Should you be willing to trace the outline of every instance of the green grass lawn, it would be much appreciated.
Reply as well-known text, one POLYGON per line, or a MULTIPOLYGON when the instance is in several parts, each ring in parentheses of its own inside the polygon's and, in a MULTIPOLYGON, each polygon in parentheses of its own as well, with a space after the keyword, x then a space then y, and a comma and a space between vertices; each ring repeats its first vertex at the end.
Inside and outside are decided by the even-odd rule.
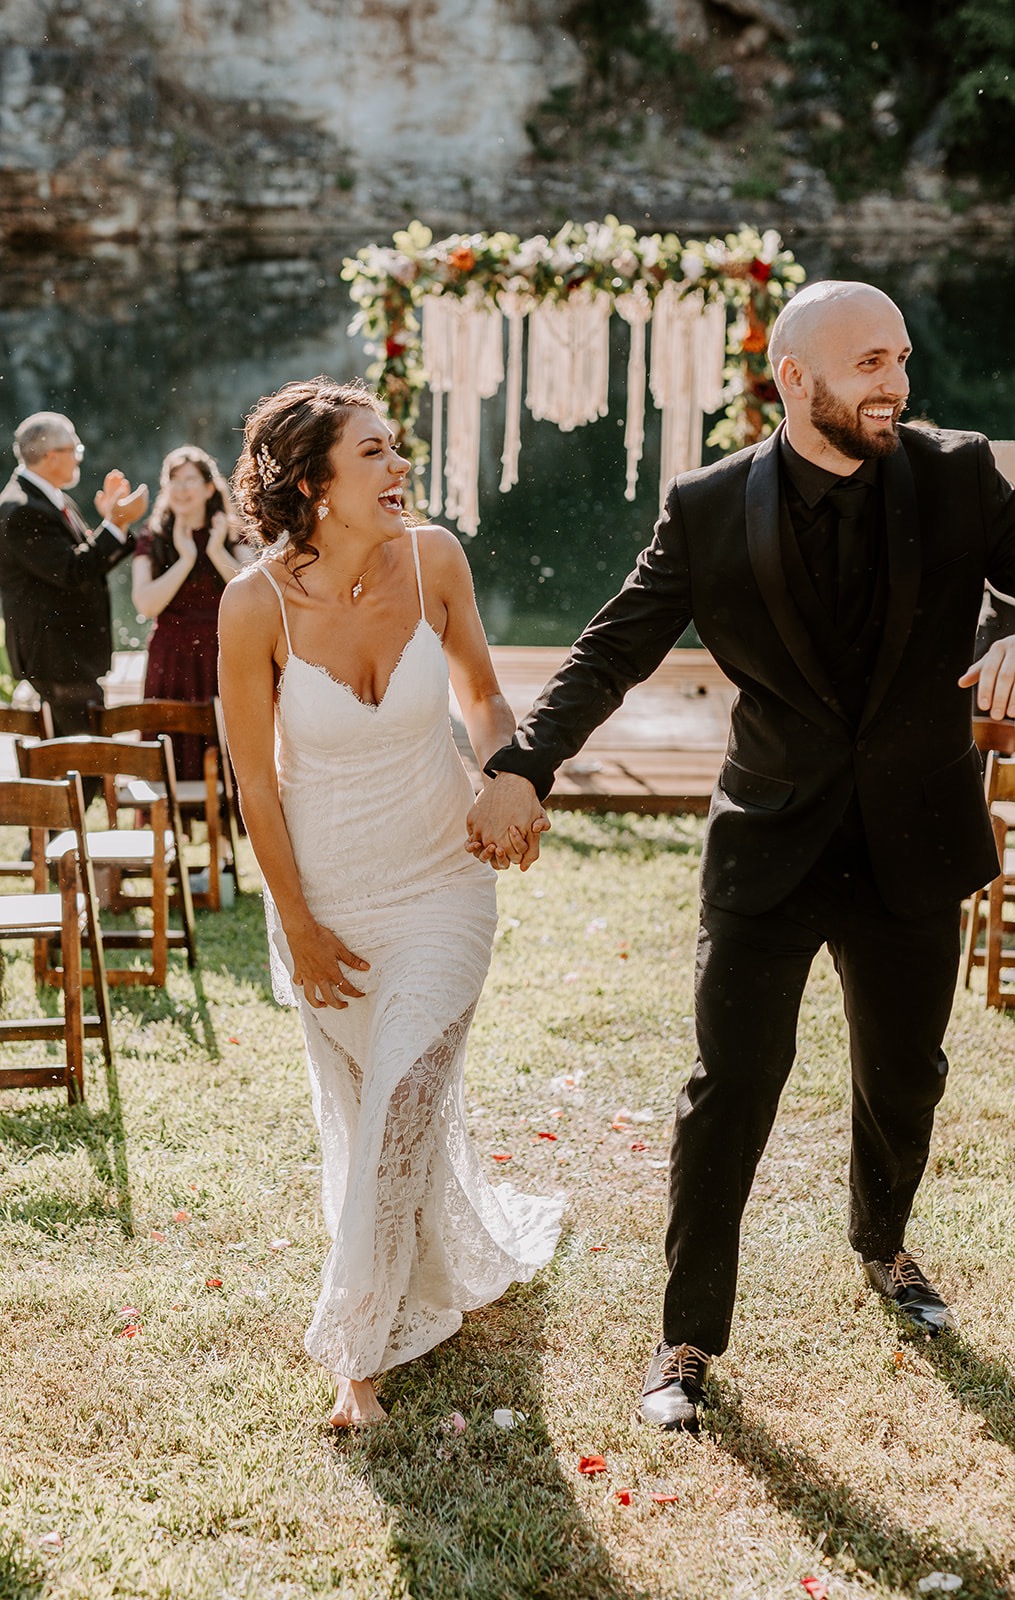
MULTIPOLYGON (((962 1597, 1015 1596, 1015 1016, 986 1012, 980 988, 958 998, 949 1035, 952 1075, 908 1241, 958 1309, 962 1335, 931 1345, 909 1337, 863 1286, 845 1238, 848 1093, 842 1021, 830 962, 818 961, 804 1003, 797 1061, 748 1211, 734 1342, 716 1372, 700 1440, 640 1431, 630 1415, 659 1322, 665 1170, 673 1097, 692 1061, 691 976, 701 824, 694 820, 558 816, 538 867, 500 879, 501 927, 467 1065, 472 1130, 493 1180, 570 1196, 564 1236, 550 1268, 467 1321, 458 1337, 381 1382, 391 1424, 358 1438, 328 1429, 329 1383, 301 1349, 326 1244, 318 1205, 319 1159, 296 1017, 272 1003, 259 898, 246 893, 231 912, 199 915, 200 972, 173 955, 167 990, 114 991, 117 1084, 107 1085, 92 1046, 87 1106, 68 1109, 58 1091, 0 1093, 0 1600, 295 1600, 301 1596, 580 1600, 803 1600, 802 1578, 817 1578, 831 1598, 920 1595, 919 1580, 936 1571, 960 1576, 962 1597), (580 1457, 602 1454, 608 1473, 582 1477, 580 1457), (494 1426, 497 1407, 525 1414, 512 1431, 494 1426)), ((29 956, 19 951, 5 974, 8 1007, 30 996, 29 956)))

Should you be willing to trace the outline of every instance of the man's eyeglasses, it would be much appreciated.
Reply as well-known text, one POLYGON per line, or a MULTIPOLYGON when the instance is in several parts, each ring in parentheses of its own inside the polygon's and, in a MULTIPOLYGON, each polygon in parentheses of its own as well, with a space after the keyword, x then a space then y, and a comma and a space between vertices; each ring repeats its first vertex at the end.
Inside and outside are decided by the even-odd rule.
POLYGON ((84 445, 79 441, 75 443, 56 447, 52 447, 54 451, 61 453, 73 450, 75 461, 80 462, 83 458, 85 451, 84 445))

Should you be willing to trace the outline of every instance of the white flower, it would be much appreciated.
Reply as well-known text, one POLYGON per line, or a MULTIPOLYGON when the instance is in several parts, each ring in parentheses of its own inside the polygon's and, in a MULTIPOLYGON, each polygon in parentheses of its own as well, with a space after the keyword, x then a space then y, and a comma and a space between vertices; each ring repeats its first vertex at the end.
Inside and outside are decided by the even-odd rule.
POLYGON ((686 250, 681 256, 680 264, 681 272, 685 280, 692 283, 697 281, 704 271, 705 264, 700 256, 686 250))

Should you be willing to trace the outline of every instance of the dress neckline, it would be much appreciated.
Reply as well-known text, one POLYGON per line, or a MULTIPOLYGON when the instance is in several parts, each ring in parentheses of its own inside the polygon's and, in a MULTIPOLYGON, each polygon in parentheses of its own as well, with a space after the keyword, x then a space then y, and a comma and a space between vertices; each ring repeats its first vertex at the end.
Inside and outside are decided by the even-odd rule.
POLYGON ((365 700, 345 681, 338 678, 323 665, 298 655, 290 646, 288 656, 279 680, 279 694, 285 679, 285 675, 290 662, 294 660, 320 674, 329 682, 347 693, 356 704, 369 711, 378 712, 387 701, 395 677, 403 663, 410 648, 423 628, 427 629, 433 638, 439 642, 439 636, 425 617, 421 617, 402 649, 391 671, 380 701, 372 702, 365 700))

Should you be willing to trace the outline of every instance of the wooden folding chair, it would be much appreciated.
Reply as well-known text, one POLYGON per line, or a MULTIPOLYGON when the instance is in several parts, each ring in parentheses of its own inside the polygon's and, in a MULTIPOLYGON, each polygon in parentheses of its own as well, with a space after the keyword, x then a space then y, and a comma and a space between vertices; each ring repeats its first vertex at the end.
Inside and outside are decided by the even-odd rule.
MULTIPOLYGON (((0 778, 12 778, 19 775, 14 747, 14 737, 44 739, 51 739, 54 735, 50 705, 44 700, 37 709, 23 708, 0 703, 0 778)), ((28 859, 0 861, 0 877, 31 877, 31 867, 28 859)))
POLYGON ((0 779, 0 824, 30 829, 34 893, 0 895, 0 940, 31 940, 35 947, 35 968, 47 966, 50 943, 59 941, 62 959, 63 1016, 0 1019, 0 1042, 64 1041, 64 1061, 0 1066, 0 1088, 65 1086, 70 1104, 84 1099, 84 1040, 99 1037, 107 1069, 112 1065, 110 1010, 93 872, 83 821, 83 803, 80 778, 74 771, 60 781, 0 779), (59 887, 56 893, 47 889, 46 830, 57 830, 65 845, 49 864, 56 867, 59 887), (90 981, 95 995, 96 1014, 85 1013, 83 998, 85 981, 90 981), (90 952, 90 970, 84 969, 83 946, 90 952))
MULTIPOLYGON (((91 777, 116 780, 129 777, 150 785, 151 826, 146 828, 117 828, 115 816, 109 829, 86 833, 88 851, 94 865, 114 870, 118 886, 108 908, 119 913, 144 904, 152 906, 152 928, 103 927, 106 948, 151 949, 151 967, 106 969, 109 984, 165 985, 168 948, 185 947, 190 968, 196 965, 193 905, 187 866, 183 851, 183 831, 176 794, 171 743, 165 735, 152 742, 73 736, 32 745, 15 743, 22 774, 32 777, 49 777, 72 769, 91 777), (124 881, 151 880, 151 892, 125 893, 124 881), (176 903, 183 926, 177 929, 169 925, 170 902, 176 903)), ((58 835, 47 848, 47 860, 57 860, 66 842, 58 835)))
MULTIPOLYGON (((238 868, 240 821, 220 702, 217 698, 197 703, 174 700, 145 700, 108 707, 96 705, 91 708, 93 732, 106 736, 133 734, 149 739, 161 733, 171 736, 200 736, 205 742, 202 780, 177 780, 177 793, 181 814, 186 821, 194 817, 204 821, 209 850, 208 890, 193 891, 194 906, 215 910, 222 909, 222 871, 230 872, 235 892, 239 893, 238 868)), ((118 801, 145 810, 145 799, 128 782, 118 785, 118 801)))
POLYGON ((1015 1007, 1015 986, 1005 986, 1003 980, 1004 968, 1015 965, 1015 948, 1005 945, 1005 934, 1015 932, 1015 926, 1005 918, 1005 909, 1015 897, 1015 849, 1007 846, 1008 833, 1015 825, 1015 757, 992 752, 988 755, 985 779, 986 796, 1002 869, 987 889, 986 976, 986 1000, 988 1007, 1003 1008, 1015 1007))
MULTIPOLYGON (((964 986, 969 987, 973 968, 985 965, 987 947, 980 942, 986 931, 988 889, 976 890, 967 902, 961 974, 964 986)), ((1015 721, 1008 719, 997 720, 987 717, 974 716, 972 726, 974 741, 986 761, 992 751, 1004 756, 1015 754, 1015 721)), ((999 857, 1004 853, 1004 830, 998 833, 997 822, 1007 816, 1003 808, 992 818, 998 843, 999 857)), ((1015 807, 1007 807, 1008 827, 1015 827, 1015 807)), ((1005 892, 1009 894, 1015 893, 1015 886, 1010 886, 1005 892)), ((988 780, 985 772, 985 794, 988 780)))

